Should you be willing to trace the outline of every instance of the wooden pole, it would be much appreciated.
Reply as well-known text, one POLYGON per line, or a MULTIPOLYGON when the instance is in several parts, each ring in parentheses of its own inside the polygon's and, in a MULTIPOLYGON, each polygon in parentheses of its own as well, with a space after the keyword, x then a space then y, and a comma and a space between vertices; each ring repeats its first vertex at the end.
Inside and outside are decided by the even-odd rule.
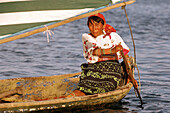
POLYGON ((115 4, 116 5, 112 5, 108 7, 94 11, 87 13, 85 13, 85 14, 70 18, 57 23, 52 25, 50 25, 46 27, 41 28, 28 32, 15 36, 8 38, 0 40, 0 44, 8 42, 22 38, 38 33, 42 32, 47 30, 47 28, 50 29, 63 25, 67 23, 69 23, 73 21, 87 17, 90 17, 88 16, 93 15, 97 13, 105 12, 112 9, 120 7, 126 5, 134 3, 136 0, 131 0, 126 2, 115 4))
POLYGON ((138 90, 138 87, 136 83, 135 82, 135 78, 134 80, 133 74, 131 68, 128 63, 127 59, 122 50, 119 52, 121 52, 123 59, 124 62, 127 70, 128 72, 128 74, 133 85, 135 90, 136 90, 137 93, 141 103, 141 107, 143 104, 143 103, 142 99, 138 90))

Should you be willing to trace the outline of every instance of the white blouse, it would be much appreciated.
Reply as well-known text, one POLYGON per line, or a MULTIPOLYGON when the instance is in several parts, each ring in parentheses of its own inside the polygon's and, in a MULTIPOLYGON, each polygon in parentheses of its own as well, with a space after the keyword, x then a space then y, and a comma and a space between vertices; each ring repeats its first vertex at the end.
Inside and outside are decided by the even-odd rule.
MULTIPOLYGON (((89 63, 93 63, 98 62, 98 59, 99 57, 95 55, 92 55, 93 51, 95 48, 99 48, 104 49, 113 48, 120 43, 121 43, 121 46, 122 44, 124 54, 127 54, 130 50, 126 44, 124 42, 120 36, 115 32, 111 32, 110 35, 105 36, 104 34, 101 35, 95 38, 90 35, 85 33, 82 35, 83 49, 83 53, 84 57, 87 61, 89 63)), ((122 57, 120 53, 121 52, 117 52, 118 59, 121 59, 122 57)))

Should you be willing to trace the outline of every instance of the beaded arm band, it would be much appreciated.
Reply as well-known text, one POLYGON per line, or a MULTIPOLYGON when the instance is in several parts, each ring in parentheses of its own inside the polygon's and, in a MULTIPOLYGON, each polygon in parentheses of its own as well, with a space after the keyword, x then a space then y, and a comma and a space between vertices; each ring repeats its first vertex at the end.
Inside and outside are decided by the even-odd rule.
POLYGON ((93 55, 101 56, 102 55, 106 55, 115 54, 116 52, 115 48, 111 49, 100 49, 98 48, 93 51, 93 55))

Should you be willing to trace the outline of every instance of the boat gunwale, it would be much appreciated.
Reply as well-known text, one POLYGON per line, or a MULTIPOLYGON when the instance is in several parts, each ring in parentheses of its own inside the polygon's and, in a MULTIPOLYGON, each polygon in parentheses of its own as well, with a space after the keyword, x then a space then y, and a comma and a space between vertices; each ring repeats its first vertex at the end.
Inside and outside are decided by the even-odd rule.
POLYGON ((24 77, 14 78, 4 79, 0 79, 0 82, 11 80, 11 81, 14 80, 26 80, 35 79, 39 79, 48 78, 46 79, 55 78, 60 78, 61 79, 73 77, 77 75, 80 75, 81 73, 82 72, 78 72, 76 73, 66 74, 56 75, 48 76, 44 76, 30 77, 24 77))

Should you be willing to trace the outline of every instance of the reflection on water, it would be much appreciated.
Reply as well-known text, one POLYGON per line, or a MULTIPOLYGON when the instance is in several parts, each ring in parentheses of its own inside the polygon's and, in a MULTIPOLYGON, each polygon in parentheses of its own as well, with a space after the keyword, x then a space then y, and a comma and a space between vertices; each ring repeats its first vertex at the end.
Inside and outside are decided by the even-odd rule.
MULTIPOLYGON (((170 65, 170 54, 169 50, 170 46, 170 31, 169 26, 170 22, 169 15, 170 15, 169 8, 170 0, 138 0, 135 4, 127 6, 127 11, 131 24, 136 45, 137 59, 137 63, 140 71, 141 77, 141 82, 142 86, 141 93, 144 103, 144 109, 139 108, 140 102, 138 98, 136 98, 134 93, 133 88, 129 93, 119 104, 115 106, 111 106, 104 109, 98 109, 90 111, 83 111, 86 112, 98 113, 109 112, 153 112, 166 112, 170 111, 170 73, 169 69, 170 65)), ((50 43, 47 43, 46 36, 42 33, 36 34, 27 38, 22 39, 0 45, 0 68, 1 66, 0 75, 0 79, 34 76, 46 76, 70 73, 79 72, 81 63, 86 62, 83 57, 82 51, 82 47, 81 36, 84 32, 88 32, 88 29, 86 25, 87 18, 85 18, 51 30, 55 33, 50 40, 50 43)), ((133 47, 126 19, 123 10, 118 8, 107 12, 103 13, 106 17, 107 22, 115 27, 115 28, 124 40, 131 50, 130 55, 133 55, 133 47)))

